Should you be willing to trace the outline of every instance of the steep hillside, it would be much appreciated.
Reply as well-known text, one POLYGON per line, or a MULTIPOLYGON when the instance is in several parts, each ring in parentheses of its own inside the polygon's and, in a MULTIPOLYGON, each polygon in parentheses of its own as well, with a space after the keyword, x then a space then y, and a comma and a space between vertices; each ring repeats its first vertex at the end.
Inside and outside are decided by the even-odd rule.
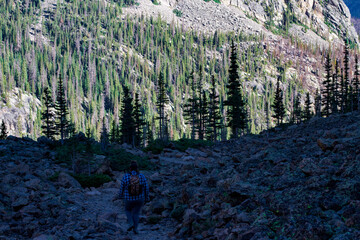
MULTIPOLYGON (((360 239, 360 233, 360 160, 360 117, 359 113, 343 115, 334 115, 326 119, 316 118, 305 124, 291 126, 284 130, 280 129, 266 131, 259 135, 248 135, 236 140, 220 143, 209 148, 189 149, 182 153, 170 145, 160 155, 148 154, 149 161, 158 169, 143 172, 149 180, 151 202, 144 207, 144 215, 141 219, 140 234, 136 236, 126 232, 125 215, 120 201, 110 201, 118 190, 123 173, 114 171, 112 181, 97 188, 82 188, 79 183, 68 174, 72 172, 71 164, 57 163, 59 155, 64 148, 54 149, 54 145, 43 139, 37 143, 28 138, 20 139, 12 137, 5 141, 0 141, 0 236, 10 240, 21 239, 133 239, 212 239, 216 240, 235 239, 239 240, 276 239, 360 239)), ((75 138, 78 145, 84 141, 84 136, 79 135, 75 138)), ((105 158, 104 163, 109 160, 107 156, 95 155, 94 158, 105 158)), ((141 156, 146 155, 132 148, 132 151, 141 156)), ((75 162, 83 157, 75 154, 75 162)))
POLYGON ((286 28, 286 33, 298 37, 304 41, 309 41, 313 44, 321 44, 324 39, 335 43, 342 42, 341 38, 347 34, 351 41, 358 43, 358 38, 355 30, 351 23, 351 16, 349 10, 342 0, 325 1, 311 0, 300 1, 298 0, 281 1, 273 0, 258 1, 252 0, 247 1, 239 0, 235 1, 229 0, 218 2, 214 1, 192 0, 187 0, 177 1, 167 0, 159 1, 159 5, 154 4, 151 0, 139 1, 137 5, 124 9, 124 13, 150 15, 155 17, 160 14, 169 23, 173 21, 195 30, 200 30, 214 32, 215 30, 228 31, 241 31, 250 34, 259 33, 261 32, 267 35, 278 34, 278 30, 282 28, 286 28), (298 29, 299 25, 314 33, 312 36, 303 36, 298 29))
MULTIPOLYGON (((52 0, 28 2, 1 0, 0 11, 4 17, 0 19, 0 88, 3 103, 16 86, 23 93, 41 101, 44 88, 49 87, 55 101, 58 78, 64 80, 67 102, 70 109, 69 119, 74 123, 77 131, 84 131, 89 128, 98 139, 103 118, 108 129, 113 121, 118 125, 123 94, 122 85, 128 85, 133 95, 138 92, 143 105, 141 111, 156 135, 157 123, 153 123, 157 115, 156 105, 157 81, 160 71, 164 74, 169 102, 167 110, 171 138, 177 139, 183 136, 189 136, 189 129, 183 117, 183 108, 190 95, 189 76, 194 69, 197 82, 202 75, 205 94, 209 94, 209 85, 211 74, 215 75, 223 116, 226 110, 222 104, 226 97, 226 89, 230 41, 234 40, 238 46, 240 73, 249 110, 249 131, 257 133, 268 127, 267 116, 271 116, 271 106, 275 83, 279 75, 282 79, 288 121, 295 97, 299 93, 303 101, 307 91, 313 95, 320 87, 322 80, 322 64, 325 46, 331 41, 334 56, 341 57, 340 38, 346 30, 354 48, 353 27, 348 26, 349 14, 342 2, 332 1, 324 7, 327 18, 320 14, 321 5, 311 1, 273 4, 265 1, 262 5, 253 1, 219 4, 214 2, 196 1, 162 2, 158 5, 149 1, 142 1, 132 6, 122 7, 118 1, 56 1, 52 0), (313 5, 315 10, 306 13, 305 8, 313 5), (312 18, 317 25, 308 24, 312 18)), ((19 136, 26 134, 35 138, 40 135, 40 106, 36 104, 31 111, 36 118, 32 127, 26 128, 29 133, 23 133, 23 128, 11 128, 11 134, 19 136)), ((0 110, 0 120, 7 119, 4 112, 0 110)), ((270 127, 274 125, 269 118, 270 127)), ((350 63, 353 70, 353 58, 350 63)))

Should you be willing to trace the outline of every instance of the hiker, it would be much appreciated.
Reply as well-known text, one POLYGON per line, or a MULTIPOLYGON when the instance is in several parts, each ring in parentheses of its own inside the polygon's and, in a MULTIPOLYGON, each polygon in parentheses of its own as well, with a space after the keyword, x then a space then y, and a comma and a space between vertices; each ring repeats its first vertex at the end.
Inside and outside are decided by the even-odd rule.
POLYGON ((113 200, 113 201, 119 198, 124 199, 125 207, 125 211, 129 227, 127 231, 133 230, 134 234, 138 234, 138 226, 141 209, 145 202, 149 202, 149 188, 145 176, 138 171, 138 165, 136 161, 132 161, 130 167, 130 172, 126 173, 122 179, 119 194, 113 200))

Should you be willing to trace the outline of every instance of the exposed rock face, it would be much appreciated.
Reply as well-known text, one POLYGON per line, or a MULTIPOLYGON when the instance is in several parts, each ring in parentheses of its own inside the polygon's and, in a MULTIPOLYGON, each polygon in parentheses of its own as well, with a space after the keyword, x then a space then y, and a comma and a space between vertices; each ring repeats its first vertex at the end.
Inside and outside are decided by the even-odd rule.
POLYGON ((267 22, 273 22, 275 26, 282 26, 285 12, 289 10, 301 25, 293 24, 289 29, 296 28, 302 25, 308 28, 303 30, 312 32, 305 36, 300 32, 293 30, 288 33, 298 37, 305 42, 327 46, 326 40, 336 44, 342 42, 341 38, 345 37, 347 34, 351 41, 358 43, 358 36, 355 29, 352 25, 350 12, 348 8, 342 0, 331 0, 326 2, 317 0, 292 0, 288 1, 280 0, 266 0, 262 1, 252 0, 225 0, 220 4, 210 1, 206 2, 202 0, 183 0, 179 1, 167 0, 160 1, 160 5, 155 5, 149 0, 141 0, 138 6, 129 7, 124 9, 124 12, 130 14, 143 14, 156 17, 160 15, 169 23, 174 22, 193 29, 212 32, 216 30, 227 31, 242 31, 249 34, 258 34, 262 33, 268 36, 274 37, 272 33, 264 27, 267 22), (174 9, 179 10, 182 16, 176 16, 173 12, 174 9))
POLYGON ((0 122, 5 121, 6 127, 7 125, 8 135, 21 136, 26 136, 28 132, 33 132, 34 123, 37 117, 37 111, 40 111, 41 105, 40 100, 33 96, 27 93, 23 92, 17 88, 9 92, 5 98, 0 99, 0 122))

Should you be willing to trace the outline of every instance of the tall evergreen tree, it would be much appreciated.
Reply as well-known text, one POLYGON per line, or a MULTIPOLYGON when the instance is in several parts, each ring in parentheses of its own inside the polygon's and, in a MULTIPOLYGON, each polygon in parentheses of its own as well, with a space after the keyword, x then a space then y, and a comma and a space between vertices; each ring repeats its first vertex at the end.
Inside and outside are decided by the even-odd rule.
POLYGON ((277 125, 278 125, 283 122, 283 118, 285 117, 285 109, 283 101, 283 93, 280 87, 280 77, 278 77, 276 89, 274 103, 273 101, 272 107, 275 114, 273 116, 277 121, 277 125))
POLYGON ((197 113, 198 111, 198 99, 196 93, 196 85, 194 71, 192 71, 188 78, 191 92, 189 93, 192 97, 189 97, 187 102, 184 107, 184 115, 185 119, 187 122, 191 127, 191 139, 195 139, 197 127, 198 119, 197 113), (191 84, 190 82, 191 79, 191 84))
POLYGON ((160 72, 158 80, 158 93, 156 107, 157 105, 158 115, 157 120, 159 120, 159 138, 162 140, 167 141, 167 128, 166 130, 167 123, 167 119, 165 111, 165 105, 169 102, 166 92, 165 86, 164 77, 162 72, 160 72))
POLYGON ((323 81, 322 98, 323 112, 323 116, 328 117, 330 116, 331 112, 331 103, 333 91, 332 92, 333 89, 331 80, 332 74, 332 67, 330 55, 330 52, 328 52, 328 54, 326 58, 325 64, 324 66, 326 74, 325 76, 325 80, 323 81))
POLYGON ((211 85, 209 97, 209 113, 207 133, 207 139, 216 142, 218 138, 219 134, 219 129, 221 128, 221 124, 220 120, 222 119, 220 112, 219 100, 219 96, 216 93, 216 86, 215 79, 214 75, 212 75, 211 80, 211 85))
POLYGON ((301 101, 301 96, 299 92, 296 97, 294 106, 293 111, 293 121, 296 123, 300 123, 302 119, 302 113, 301 104, 300 99, 301 101))
POLYGON ((113 120, 111 128, 110 137, 110 142, 113 143, 119 142, 119 135, 118 137, 119 130, 119 126, 117 125, 115 120, 113 120))
POLYGON ((354 92, 354 110, 360 110, 360 73, 359 68, 358 55, 356 55, 355 58, 355 66, 354 79, 353 83, 354 87, 353 86, 354 92))
POLYGON ((106 151, 108 146, 109 140, 109 136, 108 131, 106 126, 105 117, 103 117, 102 122, 102 127, 100 135, 101 150, 104 151, 106 151))
POLYGON ((133 100, 127 86, 123 85, 123 98, 121 112, 120 117, 121 115, 121 134, 122 142, 125 143, 133 145, 134 144, 135 136, 135 122, 133 116, 133 103, 132 105, 133 100))
POLYGON ((339 62, 340 61, 336 60, 335 69, 335 71, 332 76, 332 87, 331 104, 331 111, 332 113, 336 113, 338 112, 339 100, 340 99, 339 92, 339 84, 338 80, 339 74, 339 62))
POLYGON ((237 138, 241 132, 246 129, 247 125, 246 121, 247 117, 247 113, 244 99, 243 99, 241 86, 239 76, 238 70, 237 55, 237 50, 234 42, 232 42, 230 60, 228 85, 226 86, 228 90, 228 97, 224 104, 228 109, 227 116, 228 114, 228 125, 231 130, 231 138, 237 138))
POLYGON ((6 125, 4 120, 3 119, 0 129, 0 140, 5 140, 7 138, 7 134, 8 134, 6 125))
POLYGON ((310 120, 312 116, 311 107, 310 93, 308 91, 306 95, 305 105, 304 116, 303 116, 305 121, 306 121, 310 120))
POLYGON ((42 113, 41 118, 43 122, 42 127, 41 125, 42 131, 42 132, 46 137, 50 139, 54 139, 56 134, 56 128, 55 115, 54 106, 50 91, 48 87, 47 86, 44 90, 44 94, 43 98, 45 110, 42 113))
POLYGON ((318 88, 316 92, 315 103, 315 113, 317 117, 321 117, 321 93, 320 95, 318 88))
POLYGON ((56 118, 57 120, 56 125, 58 132, 60 135, 60 139, 62 143, 66 136, 67 129, 69 125, 69 122, 67 118, 68 112, 68 108, 67 103, 65 97, 65 90, 63 84, 62 78, 60 77, 59 79, 58 86, 56 102, 55 106, 56 114, 56 118))
POLYGON ((205 122, 207 107, 205 106, 206 104, 206 97, 204 93, 203 92, 203 67, 204 66, 200 65, 199 75, 199 79, 197 83, 197 87, 198 105, 198 110, 197 114, 198 116, 198 135, 199 139, 203 140, 205 135, 206 130, 205 127, 205 122))
POLYGON ((339 93, 340 101, 340 107, 341 113, 344 113, 346 110, 346 100, 347 96, 346 89, 347 88, 346 85, 344 75, 344 70, 345 69, 341 68, 340 83, 340 95, 339 93))
POLYGON ((143 133, 143 128, 145 124, 145 122, 143 118, 143 114, 141 110, 141 106, 139 96, 138 92, 137 94, 136 92, 135 96, 134 113, 133 111, 134 116, 135 132, 135 146, 141 146, 143 133))
POLYGON ((349 89, 350 91, 350 83, 349 72, 350 68, 349 65, 350 58, 349 53, 349 49, 348 40, 344 39, 344 45, 345 43, 344 52, 344 87, 343 91, 344 97, 344 112, 347 112, 351 111, 351 99, 349 89))

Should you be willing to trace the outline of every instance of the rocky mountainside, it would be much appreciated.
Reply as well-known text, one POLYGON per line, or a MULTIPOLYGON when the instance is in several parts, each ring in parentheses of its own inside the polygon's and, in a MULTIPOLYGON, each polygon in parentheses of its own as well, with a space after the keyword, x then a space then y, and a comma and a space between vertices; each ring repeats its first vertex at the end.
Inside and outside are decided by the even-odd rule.
POLYGON ((170 23, 174 21, 190 29, 212 32, 216 30, 225 31, 241 31, 250 34, 257 34, 262 33, 272 36, 274 32, 268 28, 272 25, 280 27, 285 24, 289 25, 289 34, 297 37, 306 42, 317 43, 321 45, 324 39, 336 44, 342 42, 341 38, 345 37, 347 33, 350 40, 359 44, 358 36, 354 28, 351 23, 351 15, 349 10, 345 3, 341 0, 322 1, 316 0, 266 0, 262 1, 252 0, 227 0, 219 2, 214 1, 194 0, 183 0, 179 1, 169 0, 158 1, 160 5, 156 5, 150 0, 140 0, 139 4, 128 8, 124 8, 124 12, 130 14, 143 14, 156 17, 160 15, 170 23), (304 36, 301 31, 309 31, 316 34, 304 36))
MULTIPOLYGON (((122 173, 114 172, 113 181, 98 188, 85 189, 73 178, 68 174, 68 170, 62 165, 55 164, 53 159, 55 154, 43 139, 37 143, 27 138, 20 139, 12 137, 4 141, 0 141, 0 238, 9 239, 155 239, 280 239, 360 239, 360 152, 358 147, 360 143, 360 115, 356 113, 344 115, 334 115, 325 119, 314 118, 305 124, 289 126, 285 129, 276 128, 258 135, 248 135, 239 139, 220 143, 210 148, 188 149, 184 152, 177 151, 170 145, 160 155, 148 154, 149 160, 158 166, 158 170, 144 171, 150 183, 151 202, 145 206, 139 236, 134 236, 125 232, 126 224, 120 201, 112 203, 111 199, 117 191, 122 173)), ((134 154, 144 154, 133 150, 134 154)))

